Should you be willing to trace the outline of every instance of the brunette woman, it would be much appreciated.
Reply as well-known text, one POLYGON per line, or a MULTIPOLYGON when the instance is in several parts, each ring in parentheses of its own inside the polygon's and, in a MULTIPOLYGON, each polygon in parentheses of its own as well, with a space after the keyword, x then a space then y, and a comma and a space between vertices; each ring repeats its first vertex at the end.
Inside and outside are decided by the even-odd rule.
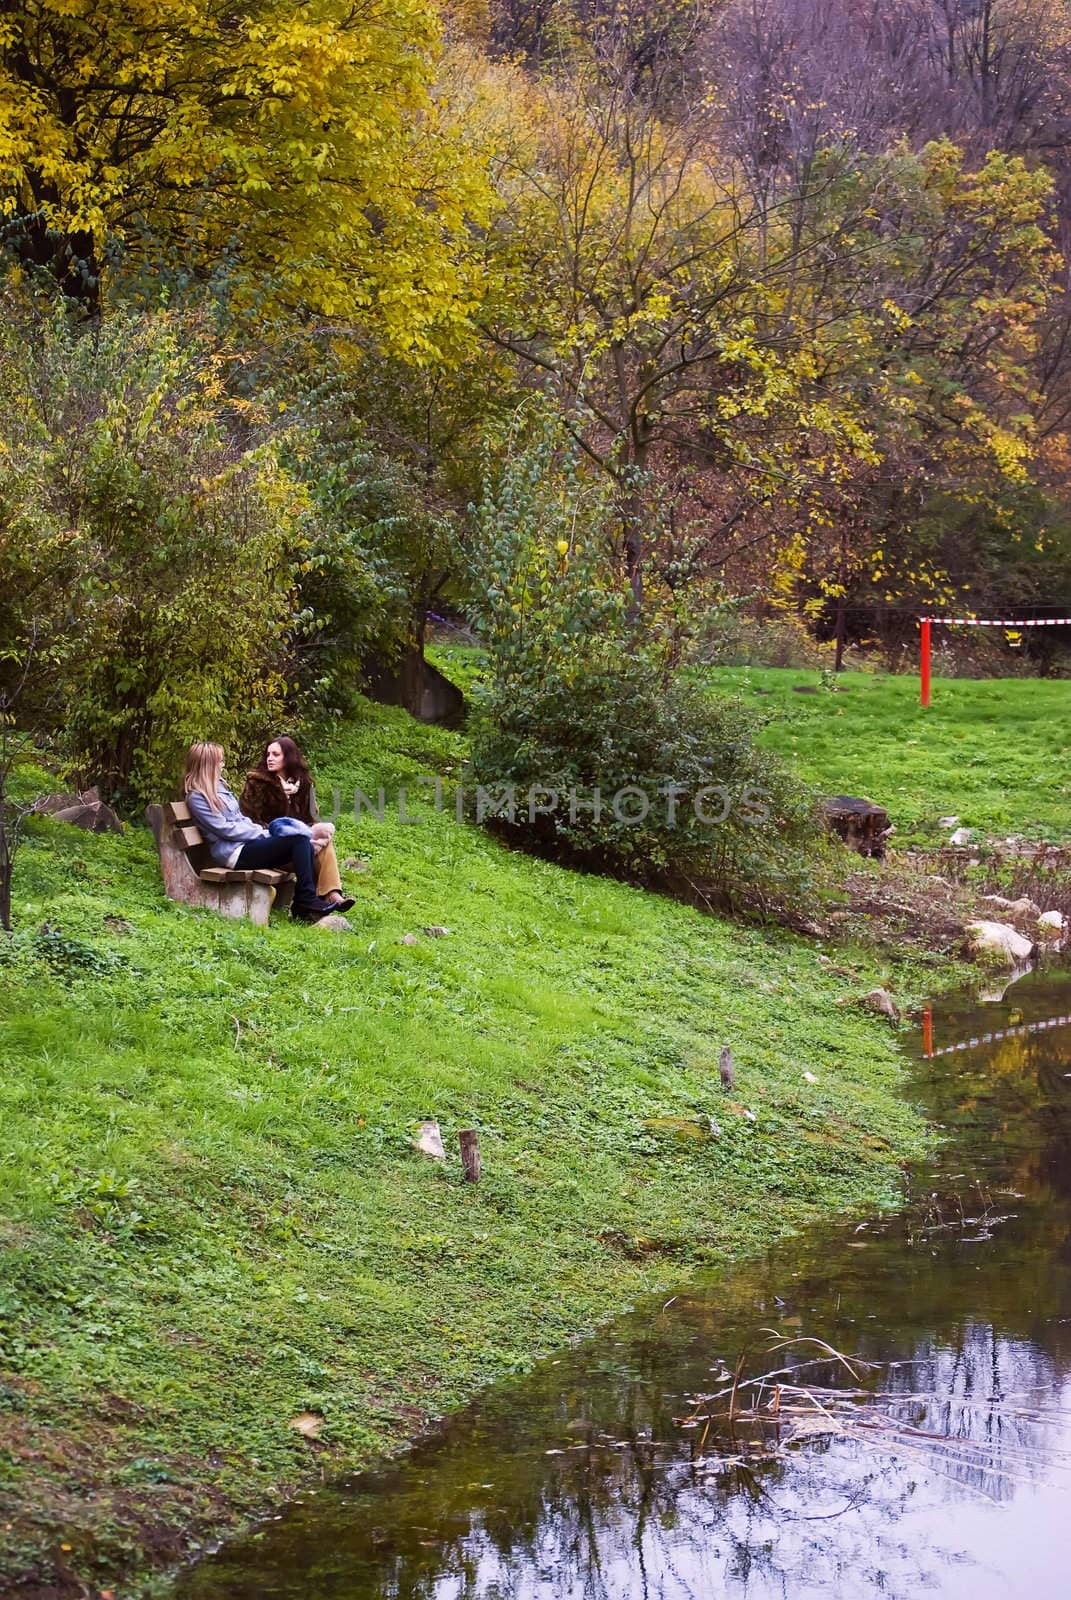
POLYGON ((309 833, 303 831, 272 838, 267 829, 243 815, 235 797, 223 779, 224 750, 218 744, 203 742, 190 745, 181 788, 216 865, 240 869, 271 868, 292 870, 298 880, 291 915, 313 922, 331 913, 335 907, 316 893, 313 842, 309 833))
POLYGON ((344 895, 333 841, 334 825, 319 820, 310 769, 301 749, 293 739, 284 735, 269 742, 258 766, 248 772, 240 801, 241 811, 266 828, 286 817, 310 828, 316 857, 317 893, 337 911, 350 910, 355 900, 344 895))

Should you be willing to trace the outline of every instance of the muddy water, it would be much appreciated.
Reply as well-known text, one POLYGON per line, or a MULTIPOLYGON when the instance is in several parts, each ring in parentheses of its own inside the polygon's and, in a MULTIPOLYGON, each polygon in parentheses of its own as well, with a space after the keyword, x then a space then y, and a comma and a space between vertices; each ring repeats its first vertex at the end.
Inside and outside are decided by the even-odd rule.
POLYGON ((677 1600, 698 1597, 998 1600, 1071 1596, 1071 1016, 1070 975, 1033 973, 1016 982, 1003 1000, 941 1002, 913 1042, 916 1096, 951 1136, 936 1162, 911 1174, 907 1207, 896 1217, 832 1225, 621 1319, 602 1335, 483 1398, 397 1466, 314 1495, 190 1572, 176 1590, 182 1600, 277 1596, 299 1600, 677 1600), (813 1344, 769 1352, 771 1327, 796 1340, 814 1336, 874 1364, 849 1372, 813 1344), (723 1373, 747 1353, 735 1401, 723 1373), (797 1369, 749 1388, 746 1381, 780 1365, 797 1369))

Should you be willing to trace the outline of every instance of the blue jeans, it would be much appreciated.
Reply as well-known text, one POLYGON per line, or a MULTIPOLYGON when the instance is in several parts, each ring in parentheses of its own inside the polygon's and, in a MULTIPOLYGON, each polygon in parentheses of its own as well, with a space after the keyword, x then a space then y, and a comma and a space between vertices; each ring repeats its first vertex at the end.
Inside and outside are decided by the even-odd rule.
POLYGON ((311 838, 309 834, 288 832, 281 837, 273 837, 251 841, 243 846, 235 864, 238 869, 247 870, 258 868, 289 869, 294 871, 297 881, 294 904, 298 907, 318 902, 311 838))
POLYGON ((268 825, 268 833, 273 838, 279 838, 299 834, 308 836, 312 833, 309 824, 291 816, 284 816, 272 820, 268 825))

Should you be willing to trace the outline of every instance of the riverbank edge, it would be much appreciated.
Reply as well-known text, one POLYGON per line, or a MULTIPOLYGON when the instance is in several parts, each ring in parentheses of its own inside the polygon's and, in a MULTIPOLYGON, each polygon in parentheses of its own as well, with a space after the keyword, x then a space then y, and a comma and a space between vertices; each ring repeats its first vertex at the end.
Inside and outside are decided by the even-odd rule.
MULTIPOLYGON (((546 1263, 558 1275, 543 1282, 538 1306, 496 1279, 482 1315, 508 1318, 508 1332, 460 1357, 446 1327, 432 1344, 425 1340, 393 1374, 393 1410, 371 1419, 364 1444, 316 1437, 315 1413, 310 1434, 290 1433, 285 1467, 237 1455, 223 1466, 176 1453, 183 1481, 151 1477, 162 1431, 156 1419, 123 1418, 123 1440, 144 1440, 146 1453, 121 1467, 95 1415, 87 1434, 101 1446, 96 1462, 54 1455, 37 1480, 55 1488, 55 1498, 26 1509, 0 1485, 0 1514, 10 1543, 0 1566, 0 1588, 15 1600, 47 1600, 70 1595, 135 1600, 166 1594, 174 1570, 264 1517, 310 1483, 360 1472, 405 1449, 443 1414, 457 1410, 494 1379, 525 1369, 564 1344, 583 1338, 645 1296, 672 1290, 700 1270, 759 1252, 813 1220, 896 1205, 900 1168, 924 1148, 928 1130, 900 1095, 908 1067, 891 1064, 889 1021, 849 1004, 840 1014, 851 1061, 849 1094, 834 1138, 785 1120, 775 1153, 794 1136, 815 1139, 816 1162, 826 1140, 843 1170, 816 1202, 814 1181, 778 1176, 777 1215, 764 1210, 770 1174, 745 1162, 733 1180, 742 1217, 731 1250, 710 1243, 726 1220, 724 1194, 706 1217, 694 1214, 690 1148, 664 1161, 660 1155, 647 1176, 650 1212, 680 1206, 671 1250, 663 1240, 623 1235, 581 1207, 575 1223, 585 1238, 582 1252, 546 1263), (109 1478, 134 1466, 150 1477, 126 1485, 116 1511, 83 1516, 75 1501, 108 1490, 109 1478)), ((971 971, 945 956, 920 963, 917 951, 864 950, 739 929, 654 897, 598 880, 587 881, 503 851, 481 835, 464 835, 464 872, 473 872, 479 855, 509 907, 510 874, 525 897, 562 882, 606 905, 621 901, 637 930, 631 956, 668 973, 666 951, 656 947, 654 931, 706 930, 725 952, 743 943, 767 964, 758 970, 758 987, 782 991, 767 1006, 791 1038, 808 1039, 820 1004, 801 976, 815 969, 826 1026, 833 984, 856 1001, 876 982, 892 983, 905 1011, 933 993, 963 985, 971 971)), ((31 917, 49 905, 48 890, 68 882, 76 865, 107 885, 112 909, 137 922, 148 902, 164 920, 148 842, 141 837, 137 881, 115 907, 119 843, 52 835, 30 869, 31 917)), ((229 939, 228 951, 242 950, 249 934, 183 915, 183 928, 199 945, 229 939)), ((665 1039, 654 1024, 646 1035, 634 1018, 630 1049, 665 1056, 665 1039)), ((413 857, 402 853, 412 836, 382 851, 413 895, 413 857)), ((530 1263, 519 1243, 514 1261, 509 1241, 497 1245, 508 1272, 523 1274, 530 1263)), ((99 905, 68 921, 72 946, 99 914, 99 905)), ((723 1117, 734 1142, 748 1112, 734 1100, 723 1117)), ((678 1062, 652 1070, 667 1096, 681 1074, 678 1062)), ((582 1122, 593 1114, 593 1100, 577 1088, 574 1105, 582 1122)), ((584 1163, 585 1139, 577 1133, 564 1159, 584 1163)), ((7 1391, 33 1411, 37 1401, 17 1380, 7 1391)), ((525 1135, 518 1121, 498 1131, 504 1143, 525 1135)), ((772 1044, 762 1060, 786 1081, 772 1044)), ((294 929, 275 934, 299 953, 294 929)), ((726 988, 740 977, 723 956, 726 988)))
MULTIPOLYGON (((486 1388, 508 1376, 521 1376, 559 1351, 597 1336, 618 1319, 635 1310, 635 1302, 681 1292, 702 1275, 758 1257, 803 1229, 839 1218, 860 1217, 898 1210, 905 1196, 902 1190, 894 1196, 875 1192, 869 1205, 818 1209, 792 1227, 772 1231, 743 1254, 727 1256, 697 1255, 690 1273, 668 1272, 645 1277, 642 1283, 622 1283, 620 1300, 595 1318, 578 1324, 560 1343, 541 1350, 522 1365, 505 1365, 501 1372, 476 1385, 445 1415, 426 1420, 411 1430, 401 1432, 389 1449, 335 1463, 332 1476, 337 1483, 380 1470, 451 1423, 486 1388)), ((218 1525, 212 1538, 190 1555, 162 1570, 134 1571, 120 1589, 86 1591, 86 1600, 170 1600, 179 1575, 232 1541, 251 1534, 285 1508, 289 1502, 324 1481, 315 1468, 286 1485, 284 1493, 229 1507, 226 1522, 218 1525)), ((916 1029, 916 1017, 925 1002, 995 980, 995 972, 946 955, 930 972, 924 988, 898 986, 898 997, 905 1010, 898 1043, 916 1029)), ((828 947, 842 960, 856 960, 864 971, 876 959, 878 951, 848 945, 828 947)), ((880 953, 893 962, 916 960, 919 944, 912 938, 898 951, 885 945, 880 953)), ((28 1589, 11 1600, 61 1600, 53 1591, 28 1589)), ((895 1163, 902 1173, 921 1158, 917 1146, 898 1155, 895 1163)), ((914 1065, 904 1056, 902 1090, 906 1089, 914 1065)), ((931 1149, 942 1135, 927 1123, 926 1128, 931 1149)), ((875 1032, 884 1033, 884 1023, 875 1023, 875 1032)))

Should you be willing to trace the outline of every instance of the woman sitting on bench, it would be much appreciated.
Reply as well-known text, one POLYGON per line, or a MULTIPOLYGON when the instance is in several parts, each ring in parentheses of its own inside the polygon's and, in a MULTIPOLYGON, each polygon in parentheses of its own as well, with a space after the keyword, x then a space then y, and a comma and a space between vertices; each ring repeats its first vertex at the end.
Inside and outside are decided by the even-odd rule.
POLYGON ((315 921, 331 913, 335 907, 317 894, 313 842, 309 832, 301 831, 273 837, 266 828, 244 816, 234 795, 222 779, 224 751, 217 743, 201 742, 190 745, 181 786, 190 810, 207 844, 213 861, 219 866, 241 870, 268 868, 293 871, 298 881, 290 914, 305 921, 315 921))
POLYGON ((258 766, 248 772, 239 803, 243 813, 266 828, 283 819, 293 819, 311 829, 316 858, 317 893, 331 903, 336 911, 344 912, 354 906, 353 898, 344 895, 333 840, 333 824, 319 820, 310 770, 303 752, 292 738, 284 735, 269 741, 258 766))

